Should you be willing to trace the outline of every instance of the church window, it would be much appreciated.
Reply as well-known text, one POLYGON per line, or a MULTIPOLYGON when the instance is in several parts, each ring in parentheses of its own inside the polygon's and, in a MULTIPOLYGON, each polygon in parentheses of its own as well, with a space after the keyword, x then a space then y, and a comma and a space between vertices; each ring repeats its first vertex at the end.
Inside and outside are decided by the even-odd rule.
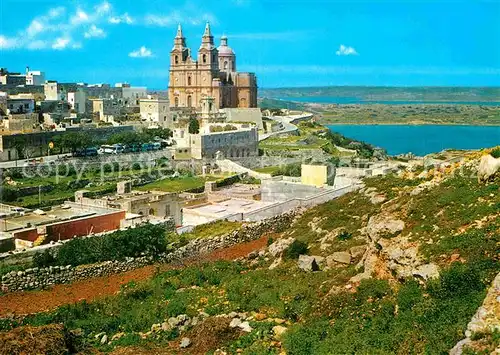
POLYGON ((175 64, 178 64, 179 60, 178 62, 178 57, 176 54, 175 59, 175 64))
POLYGON ((224 61, 223 69, 226 70, 227 70, 228 66, 228 62, 226 61, 224 61))
POLYGON ((190 109, 192 106, 192 97, 189 95, 187 98, 187 105, 190 109))
POLYGON ((188 84, 190 87, 191 83, 191 76, 188 76, 188 84))
POLYGON ((207 58, 206 54, 203 54, 203 63, 206 63, 207 59, 207 58))
POLYGON ((175 106, 176 107, 178 107, 179 103, 179 98, 177 97, 176 96, 174 100, 175 106))

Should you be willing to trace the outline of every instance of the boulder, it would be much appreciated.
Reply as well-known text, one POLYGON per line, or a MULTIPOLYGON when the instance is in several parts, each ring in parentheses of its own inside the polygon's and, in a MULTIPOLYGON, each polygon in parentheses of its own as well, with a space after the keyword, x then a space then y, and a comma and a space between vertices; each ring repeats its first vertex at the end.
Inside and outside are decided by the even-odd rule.
POLYGON ((186 348, 190 346, 191 344, 191 340, 189 338, 185 337, 183 338, 182 339, 180 343, 180 348, 186 348))
POLYGON ((308 272, 313 271, 318 271, 321 269, 320 268, 317 261, 315 256, 304 255, 300 255, 298 261, 298 267, 303 270, 308 272))
POLYGON ((419 266, 415 269, 413 271, 413 276, 417 276, 420 277, 425 280, 434 279, 439 277, 439 268, 436 264, 432 263, 428 263, 430 264, 424 264, 419 266))
POLYGON ((280 339, 283 334, 287 331, 287 328, 283 326, 279 325, 277 325, 272 328, 274 334, 277 339, 280 339))
POLYGON ((390 237, 394 236, 400 232, 404 229, 405 225, 404 221, 397 219, 393 216, 388 214, 378 214, 370 217, 366 229, 367 232, 372 241, 376 241, 382 237, 390 237))
POLYGON ((100 342, 102 345, 106 344, 108 340, 108 338, 106 334, 104 334, 101 339, 100 342))
POLYGON ((249 322, 247 321, 240 323, 238 326, 242 331, 250 333, 248 332, 251 332, 253 330, 249 324, 249 322))
POLYGON ((230 323, 229 326, 232 328, 239 327, 241 325, 242 321, 238 318, 233 318, 230 323))
POLYGON ((291 237, 287 238, 283 238, 279 239, 271 244, 268 248, 269 253, 273 256, 276 257, 283 254, 282 253, 295 241, 295 238, 291 237))
POLYGON ((495 158, 491 155, 484 155, 481 159, 479 164, 478 171, 478 182, 487 181, 495 175, 500 169, 500 158, 495 158))
POLYGON ((282 263, 282 259, 280 256, 278 259, 277 257, 269 267, 269 270, 275 269, 277 267, 282 263))
POLYGON ((350 253, 346 252, 334 252, 328 257, 327 258, 327 264, 329 258, 334 261, 340 263, 346 264, 350 264, 351 260, 351 256, 350 253))
POLYGON ((357 258, 363 256, 367 249, 367 247, 366 245, 362 245, 360 246, 355 246, 350 248, 349 251, 351 255, 352 258, 357 258))

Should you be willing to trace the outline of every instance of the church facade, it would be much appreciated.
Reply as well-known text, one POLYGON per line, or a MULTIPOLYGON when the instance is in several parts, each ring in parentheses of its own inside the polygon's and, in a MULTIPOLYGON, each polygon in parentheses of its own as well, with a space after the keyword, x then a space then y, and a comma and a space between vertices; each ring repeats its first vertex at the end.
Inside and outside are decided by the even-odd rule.
POLYGON ((186 40, 179 24, 170 57, 170 67, 168 95, 171 107, 184 107, 200 109, 203 97, 212 97, 216 108, 252 108, 257 107, 257 80, 254 73, 236 72, 236 55, 228 45, 226 36, 222 36, 220 45, 217 49, 214 43, 214 38, 211 33, 210 26, 207 22, 196 60, 191 56, 191 51, 186 45, 186 40))

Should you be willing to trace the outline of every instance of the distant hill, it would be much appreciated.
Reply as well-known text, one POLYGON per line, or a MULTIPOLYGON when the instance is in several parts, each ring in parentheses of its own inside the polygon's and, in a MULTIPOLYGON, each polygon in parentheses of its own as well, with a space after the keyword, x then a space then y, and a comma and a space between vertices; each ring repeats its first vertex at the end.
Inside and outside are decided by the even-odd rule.
POLYGON ((308 97, 315 96, 344 97, 353 98, 364 101, 377 101, 381 100, 404 101, 460 101, 491 102, 500 100, 500 87, 375 87, 353 86, 336 86, 332 87, 314 87, 292 88, 259 89, 259 96, 267 98, 308 97))

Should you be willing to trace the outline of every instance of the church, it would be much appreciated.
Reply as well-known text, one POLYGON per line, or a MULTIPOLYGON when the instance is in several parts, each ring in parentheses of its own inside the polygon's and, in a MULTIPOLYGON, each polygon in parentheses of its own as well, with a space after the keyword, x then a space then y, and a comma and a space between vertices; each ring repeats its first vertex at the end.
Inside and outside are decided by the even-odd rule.
POLYGON ((200 109, 203 97, 212 97, 216 108, 257 108, 257 80, 254 73, 242 72, 237 72, 236 61, 236 55, 228 45, 228 40, 226 36, 222 36, 219 48, 215 46, 209 23, 207 23, 204 31, 196 60, 191 56, 191 51, 186 45, 186 40, 183 34, 181 24, 178 28, 170 58, 169 88, 168 93, 171 108, 182 107, 200 109))

